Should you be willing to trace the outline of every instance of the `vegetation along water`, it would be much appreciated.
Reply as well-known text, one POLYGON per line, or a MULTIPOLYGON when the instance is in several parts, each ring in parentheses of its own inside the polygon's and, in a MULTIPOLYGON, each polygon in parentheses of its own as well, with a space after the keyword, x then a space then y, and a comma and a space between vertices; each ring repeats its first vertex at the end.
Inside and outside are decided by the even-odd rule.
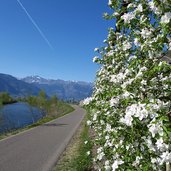
POLYGON ((38 96, 30 96, 23 98, 17 98, 17 100, 15 100, 7 93, 1 93, 0 96, 0 134, 2 134, 21 128, 28 126, 32 127, 35 126, 42 124, 58 117, 73 110, 73 108, 69 105, 63 102, 58 100, 56 96, 51 97, 51 98, 47 97, 45 93, 41 90, 38 96))

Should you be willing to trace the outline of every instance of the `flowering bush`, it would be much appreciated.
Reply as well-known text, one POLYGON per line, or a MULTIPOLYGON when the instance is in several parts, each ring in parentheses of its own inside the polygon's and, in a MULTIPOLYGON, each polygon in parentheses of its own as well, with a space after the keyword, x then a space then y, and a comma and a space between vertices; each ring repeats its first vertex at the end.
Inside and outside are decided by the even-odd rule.
POLYGON ((116 170, 131 171, 136 170, 140 171, 165 170, 167 165, 171 162, 171 123, 169 120, 169 115, 171 112, 171 67, 167 62, 163 61, 163 57, 171 48, 171 0, 109 0, 108 6, 113 10, 112 14, 104 13, 105 19, 113 19, 116 23, 115 27, 109 29, 109 34, 105 42, 106 46, 102 48, 97 48, 94 50, 99 52, 102 57, 96 57, 92 60, 102 65, 99 71, 98 70, 93 94, 91 98, 86 99, 85 103, 91 111, 91 119, 87 122, 95 131, 97 136, 94 141, 97 147, 96 154, 94 161, 98 166, 100 170, 116 170))

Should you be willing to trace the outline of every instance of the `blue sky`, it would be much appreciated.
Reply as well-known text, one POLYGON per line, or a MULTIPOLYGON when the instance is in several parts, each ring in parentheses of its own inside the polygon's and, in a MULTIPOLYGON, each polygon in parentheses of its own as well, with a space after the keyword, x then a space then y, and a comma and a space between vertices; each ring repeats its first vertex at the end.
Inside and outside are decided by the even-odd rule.
POLYGON ((68 1, 60 0, 19 0, 45 36, 43 37, 24 11, 19 3, 15 0, 1 0, 0 11, 0 68, 0 72, 3 73, 10 74, 17 77, 23 77, 31 75, 38 75, 46 78, 70 80, 90 81, 94 81, 95 76, 98 66, 92 62, 92 58, 97 55, 94 51, 94 48, 103 46, 103 41, 107 36, 107 30, 112 24, 102 18, 103 13, 109 10, 108 5, 107 7, 108 0, 66 0, 68 1), (48 43, 45 38, 49 41, 50 45, 48 43), (53 48, 49 47, 53 45, 53 48))

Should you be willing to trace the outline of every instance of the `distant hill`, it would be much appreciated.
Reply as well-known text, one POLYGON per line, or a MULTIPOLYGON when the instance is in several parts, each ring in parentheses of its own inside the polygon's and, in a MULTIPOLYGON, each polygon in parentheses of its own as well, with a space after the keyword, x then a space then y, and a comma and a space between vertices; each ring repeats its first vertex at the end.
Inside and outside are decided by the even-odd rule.
POLYGON ((0 73, 0 92, 8 92, 11 96, 16 97, 32 95, 38 95, 40 91, 40 90, 44 90, 47 95, 47 96, 51 96, 56 95, 59 99, 66 100, 70 100, 79 101, 84 99, 89 96, 91 96, 93 89, 93 85, 94 84, 85 82, 77 81, 70 81, 47 79, 37 76, 31 76, 20 79, 18 79, 10 75, 0 73))
POLYGON ((22 79, 22 81, 23 81, 38 87, 39 89, 43 89, 49 97, 50 96, 55 95, 60 99, 67 100, 72 100, 79 101, 89 96, 91 96, 93 89, 93 84, 91 83, 79 81, 66 81, 58 79, 59 80, 47 79, 43 78, 39 76, 29 76, 22 79))
POLYGON ((34 95, 38 95, 38 94, 40 90, 39 88, 31 84, 25 82, 21 80, 19 80, 16 78, 10 75, 0 73, 0 92, 7 92, 12 96, 21 96, 34 95))

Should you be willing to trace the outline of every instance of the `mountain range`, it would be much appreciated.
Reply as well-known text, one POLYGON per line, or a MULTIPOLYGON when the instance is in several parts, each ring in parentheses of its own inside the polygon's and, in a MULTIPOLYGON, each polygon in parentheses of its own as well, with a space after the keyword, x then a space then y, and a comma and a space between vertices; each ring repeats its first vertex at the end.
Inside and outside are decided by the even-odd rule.
POLYGON ((38 95, 38 93, 40 90, 39 88, 31 84, 29 84, 10 75, 0 73, 0 92, 8 92, 11 96, 15 97, 31 95, 38 95))
POLYGON ((39 76, 29 76, 24 78, 18 79, 10 75, 4 74, 0 74, 0 92, 4 92, 5 91, 12 95, 13 96, 19 96, 36 95, 41 91, 39 90, 44 90, 45 92, 49 97, 55 95, 60 99, 65 100, 70 100, 79 101, 89 96, 91 96, 93 89, 93 84, 88 82, 76 81, 66 81, 58 79, 57 80, 51 79, 46 79, 39 76))
POLYGON ((56 95, 59 99, 68 100, 72 100, 79 101, 89 96, 91 97, 93 84, 92 83, 77 81, 66 81, 58 79, 58 80, 51 79, 47 79, 37 76, 29 76, 24 78, 21 80, 37 87, 40 89, 44 90, 47 94, 49 96, 51 96, 56 95))

